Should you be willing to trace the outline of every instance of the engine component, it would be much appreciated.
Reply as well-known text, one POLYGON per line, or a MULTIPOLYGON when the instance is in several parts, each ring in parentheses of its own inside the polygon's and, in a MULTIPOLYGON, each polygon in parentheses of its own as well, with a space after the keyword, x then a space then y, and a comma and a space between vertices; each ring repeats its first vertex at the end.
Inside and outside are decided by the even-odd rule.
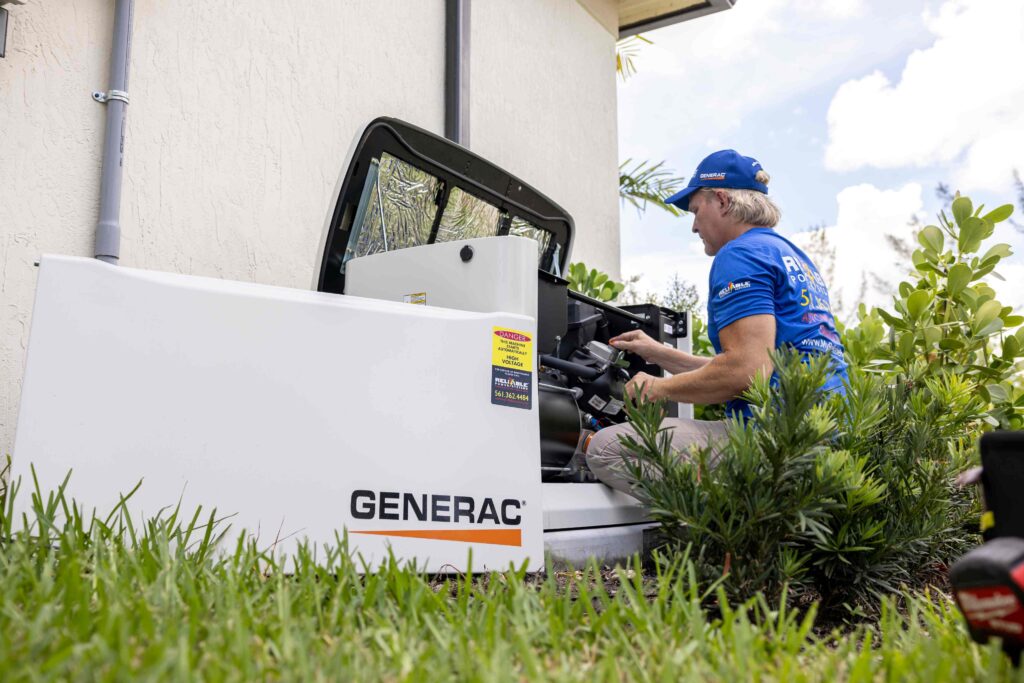
POLYGON ((570 464, 582 431, 582 419, 573 390, 558 384, 552 379, 542 379, 539 383, 538 395, 540 419, 541 459, 542 479, 549 479, 571 473, 570 464))

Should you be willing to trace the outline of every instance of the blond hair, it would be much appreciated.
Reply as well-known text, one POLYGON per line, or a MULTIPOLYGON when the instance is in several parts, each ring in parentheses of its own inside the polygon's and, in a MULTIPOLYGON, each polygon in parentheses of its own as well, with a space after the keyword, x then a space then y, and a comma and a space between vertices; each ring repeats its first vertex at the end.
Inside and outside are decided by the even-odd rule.
MULTIPOLYGON (((700 192, 712 194, 720 189, 730 198, 730 203, 725 213, 741 223, 773 228, 781 221, 781 211, 767 195, 755 190, 724 188, 702 188, 700 192)), ((764 170, 759 170, 754 178, 759 182, 767 184, 771 178, 764 170)))

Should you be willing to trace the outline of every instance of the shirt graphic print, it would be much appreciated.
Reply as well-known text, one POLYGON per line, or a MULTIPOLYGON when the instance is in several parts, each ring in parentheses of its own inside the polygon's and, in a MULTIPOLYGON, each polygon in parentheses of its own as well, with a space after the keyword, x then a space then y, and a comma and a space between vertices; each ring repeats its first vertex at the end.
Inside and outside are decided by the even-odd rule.
MULTIPOLYGON (((776 318, 775 349, 789 345, 806 354, 829 354, 832 374, 825 387, 829 391, 844 391, 843 383, 847 378, 847 366, 841 341, 837 332, 825 281, 805 253, 771 228, 753 228, 725 245, 714 258, 709 278, 708 313, 708 331, 710 340, 717 354, 721 352, 719 331, 739 319, 757 314, 770 314, 776 318)), ((749 405, 740 398, 728 402, 727 410, 750 415, 749 405)))

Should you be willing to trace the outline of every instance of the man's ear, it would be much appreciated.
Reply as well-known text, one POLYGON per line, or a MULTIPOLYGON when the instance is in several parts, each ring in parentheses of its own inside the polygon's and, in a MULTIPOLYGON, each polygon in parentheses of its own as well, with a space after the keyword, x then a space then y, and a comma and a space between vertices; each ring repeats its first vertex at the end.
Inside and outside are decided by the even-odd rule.
POLYGON ((722 213, 724 214, 725 210, 729 207, 731 200, 729 196, 726 192, 722 190, 716 189, 715 194, 716 200, 722 213))

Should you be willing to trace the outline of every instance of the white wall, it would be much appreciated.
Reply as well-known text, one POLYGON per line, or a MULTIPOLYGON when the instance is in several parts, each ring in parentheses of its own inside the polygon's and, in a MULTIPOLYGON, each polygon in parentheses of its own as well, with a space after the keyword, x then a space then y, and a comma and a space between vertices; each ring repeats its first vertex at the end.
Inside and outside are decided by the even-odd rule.
POLYGON ((617 128, 614 38, 579 3, 544 0, 473 0, 471 62, 471 143, 473 150, 528 182, 566 209, 574 218, 577 230, 572 258, 619 277, 619 253, 617 128))
MULTIPOLYGON (((444 0, 307 0, 298 4, 275 1, 136 0, 122 215, 122 265, 300 287, 311 281, 320 233, 347 150, 362 124, 380 114, 392 115, 437 132, 443 132, 444 0)), ((32 264, 43 252, 92 256, 105 109, 90 98, 92 90, 106 90, 114 0, 33 0, 12 8, 7 57, 0 61, 0 454, 11 451, 36 272, 32 264)), ((471 146, 563 205, 577 220, 576 258, 618 274, 618 227, 614 38, 574 0, 473 0, 471 46, 471 146)))

